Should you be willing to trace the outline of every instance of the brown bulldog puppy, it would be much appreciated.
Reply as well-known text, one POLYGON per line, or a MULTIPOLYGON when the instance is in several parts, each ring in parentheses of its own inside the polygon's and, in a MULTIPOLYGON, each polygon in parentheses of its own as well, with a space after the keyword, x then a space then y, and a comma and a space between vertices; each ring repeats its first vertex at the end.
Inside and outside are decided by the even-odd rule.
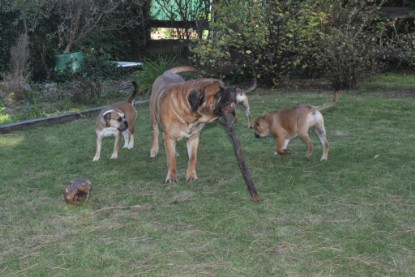
POLYGON ((111 159, 118 159, 119 141, 122 133, 125 141, 123 148, 131 149, 134 145, 135 127, 135 123, 137 115, 137 112, 133 105, 134 99, 138 92, 138 85, 133 80, 134 91, 128 101, 116 103, 101 111, 97 118, 95 127, 96 137, 96 153, 92 161, 99 161, 102 145, 102 140, 104 137, 113 136, 115 137, 114 147, 111 159))
POLYGON ((294 108, 271 112, 256 119, 254 126, 255 130, 255 137, 259 138, 271 135, 276 137, 276 142, 275 151, 280 155, 286 155, 290 153, 287 147, 290 140, 298 136, 307 144, 306 158, 312 156, 313 145, 308 133, 311 130, 315 131, 323 148, 323 153, 321 157, 321 161, 328 159, 329 145, 326 135, 323 116, 320 111, 326 109, 335 105, 339 97, 339 93, 336 91, 331 102, 318 106, 314 106, 306 104, 299 105, 294 108))
MULTIPOLYGON (((236 104, 241 106, 248 120, 248 128, 253 128, 253 122, 250 110, 250 107, 247 95, 246 96, 246 91, 252 91, 256 88, 257 84, 256 80, 255 78, 254 84, 249 88, 245 91, 240 89, 237 90, 236 104)), ((238 120, 237 117, 235 110, 234 112, 233 110, 232 114, 234 117, 233 124, 236 124, 238 120)))

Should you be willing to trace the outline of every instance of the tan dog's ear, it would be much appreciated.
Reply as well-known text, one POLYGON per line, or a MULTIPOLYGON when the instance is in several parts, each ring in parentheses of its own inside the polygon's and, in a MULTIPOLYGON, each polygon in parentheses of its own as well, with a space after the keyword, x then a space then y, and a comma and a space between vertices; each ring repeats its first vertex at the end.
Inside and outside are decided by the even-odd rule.
POLYGON ((110 126, 111 114, 109 111, 108 113, 104 113, 104 116, 103 117, 105 122, 105 126, 108 127, 110 126))
POLYGON ((191 91, 188 97, 188 101, 189 101, 191 107, 191 111, 193 112, 197 111, 198 107, 203 104, 204 100, 204 94, 202 90, 195 90, 191 91))

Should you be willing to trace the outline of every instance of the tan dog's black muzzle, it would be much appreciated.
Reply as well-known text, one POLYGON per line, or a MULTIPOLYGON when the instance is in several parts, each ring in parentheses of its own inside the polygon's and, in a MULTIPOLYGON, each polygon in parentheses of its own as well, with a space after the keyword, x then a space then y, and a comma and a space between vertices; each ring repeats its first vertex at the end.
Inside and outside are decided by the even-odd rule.
POLYGON ((120 126, 118 128, 119 131, 122 132, 128 129, 128 123, 126 119, 124 117, 124 119, 120 117, 118 120, 121 121, 120 126))

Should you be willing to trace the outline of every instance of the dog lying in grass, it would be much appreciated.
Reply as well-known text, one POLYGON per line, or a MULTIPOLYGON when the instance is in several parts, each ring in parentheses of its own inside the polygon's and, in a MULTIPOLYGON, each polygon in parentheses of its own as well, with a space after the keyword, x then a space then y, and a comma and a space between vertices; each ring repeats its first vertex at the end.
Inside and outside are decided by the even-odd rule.
POLYGON ((339 98, 339 93, 337 90, 334 94, 332 101, 319 106, 314 106, 307 104, 302 104, 292 108, 283 110, 270 112, 256 119, 254 126, 255 130, 255 137, 260 138, 271 135, 276 137, 276 144, 275 149, 277 154, 282 155, 291 154, 287 147, 290 141, 290 140, 298 136, 307 144, 307 148, 306 157, 308 158, 312 155, 313 149, 313 145, 309 135, 309 130, 314 130, 318 137, 323 148, 323 152, 321 157, 321 161, 328 160, 329 144, 326 133, 323 116, 320 111, 326 109, 335 105, 339 98))

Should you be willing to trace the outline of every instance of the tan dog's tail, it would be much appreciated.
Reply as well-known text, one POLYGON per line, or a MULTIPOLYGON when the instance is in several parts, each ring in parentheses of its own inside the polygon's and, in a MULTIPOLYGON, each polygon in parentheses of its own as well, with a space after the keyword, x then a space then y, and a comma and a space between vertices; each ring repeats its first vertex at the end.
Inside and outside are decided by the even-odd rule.
POLYGON ((185 72, 193 72, 197 71, 197 69, 191 66, 177 66, 179 67, 175 67, 168 70, 163 73, 176 73, 174 74, 185 72))
POLYGON ((132 81, 132 84, 134 88, 134 90, 132 94, 128 100, 128 103, 132 104, 139 90, 138 85, 135 81, 132 81))
POLYGON ((332 101, 321 105, 320 106, 316 106, 316 109, 319 111, 329 108, 333 106, 338 102, 339 96, 340 95, 339 91, 335 91, 333 97, 332 101))
POLYGON ((237 92, 241 94, 245 94, 250 92, 256 89, 257 85, 257 82, 256 77, 253 82, 253 86, 252 84, 250 87, 243 90, 239 88, 237 88, 237 92))

